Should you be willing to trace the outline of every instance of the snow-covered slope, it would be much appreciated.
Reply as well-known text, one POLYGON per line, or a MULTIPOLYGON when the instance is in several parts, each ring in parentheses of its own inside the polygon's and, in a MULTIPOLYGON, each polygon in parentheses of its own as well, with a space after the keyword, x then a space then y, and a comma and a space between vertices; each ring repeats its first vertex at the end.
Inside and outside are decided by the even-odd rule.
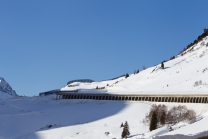
MULTIPOLYGON (((112 138, 121 139, 122 128, 120 126, 122 122, 128 121, 130 129, 130 138, 135 139, 143 138, 170 139, 181 138, 185 139, 184 135, 189 136, 185 138, 193 138, 208 134, 207 128, 208 118, 208 104, 175 103, 161 102, 129 102, 121 101, 99 100, 72 100, 68 99, 64 100, 56 100, 56 95, 48 95, 50 96, 30 97, 13 97, 0 99, 0 139, 76 139, 114 139, 112 138), (197 114, 197 119, 200 120, 192 124, 182 123, 182 122, 173 126, 175 130, 169 133, 166 126, 158 129, 151 132, 149 132, 149 127, 142 124, 141 122, 150 108, 152 104, 162 104, 166 104, 168 108, 180 105, 184 105, 190 109, 193 109, 197 114)), ((96 91, 96 87, 101 88, 105 87, 106 93, 121 93, 141 94, 145 93, 164 94, 208 94, 208 66, 207 62, 208 58, 208 36, 202 40, 202 41, 183 52, 183 56, 179 55, 174 59, 164 63, 165 69, 162 69, 160 64, 142 71, 137 74, 131 74, 129 78, 122 77, 112 80, 89 83, 85 83, 75 82, 62 88, 61 90, 79 90, 82 94, 83 91, 100 93, 100 91, 96 91)))
POLYGON ((107 90, 111 87, 115 86, 117 83, 122 81, 125 80, 125 77, 121 77, 113 80, 107 80, 99 82, 86 83, 76 82, 70 84, 60 89, 63 91, 70 90, 85 89, 95 89, 96 87, 101 88, 105 87, 105 91, 107 88, 107 90))
POLYGON ((165 67, 165 69, 160 69, 160 64, 154 67, 149 68, 143 71, 136 75, 133 75, 116 86, 112 88, 109 89, 109 91, 113 91, 117 92, 120 91, 127 92, 130 90, 131 92, 140 93, 166 93, 164 94, 177 93, 175 94, 182 93, 184 94, 189 93, 203 93, 201 94, 207 93, 208 85, 208 62, 207 64, 208 56, 208 47, 205 45, 200 45, 203 44, 207 44, 208 42, 208 37, 201 42, 194 46, 193 51, 189 52, 182 56, 179 56, 175 59, 164 63, 165 67), (194 83, 198 81, 198 85, 194 83))
POLYGON ((178 125, 179 129, 169 133, 166 126, 152 132, 149 132, 149 127, 142 124, 141 122, 149 110, 152 103, 148 102, 136 102, 92 100, 55 100, 55 96, 51 96, 35 97, 19 97, 3 99, 0 99, 0 139, 22 139, 26 138, 31 139, 84 139, 88 138, 93 139, 113 139, 111 138, 121 139, 122 128, 120 126, 122 122, 128 121, 131 135, 129 136, 133 139, 144 138, 149 138, 156 135, 173 135, 177 134, 194 135, 207 130, 206 124, 208 121, 207 114, 208 116, 208 109, 207 104, 192 104, 162 103, 169 107, 180 105, 184 105, 195 110, 197 114, 203 117, 203 119, 193 124, 181 123, 178 125), (109 131, 109 134, 104 134, 109 131))
POLYGON ((26 138, 33 139, 63 139, 72 138, 87 139, 85 138, 100 139, 105 138, 110 139, 114 137, 119 137, 122 129, 120 127, 121 122, 125 122, 127 119, 131 126, 131 130, 132 134, 138 134, 137 129, 142 130, 138 133, 146 132, 148 131, 148 127, 145 127, 139 123, 143 117, 148 110, 150 106, 146 104, 142 103, 131 103, 125 102, 103 101, 98 101, 90 100, 86 101, 80 100, 62 100, 58 101, 54 99, 45 97, 33 97, 31 98, 23 97, 16 98, 18 97, 4 100, 0 100, 1 105, 0 106, 1 111, 0 112, 0 139, 22 139, 26 138), (109 136, 105 135, 105 132, 110 132, 109 136), (138 117, 136 122, 134 117, 138 117))
POLYGON ((12 89, 12 87, 3 79, 5 78, 0 77, 0 97, 6 97, 17 96, 16 92, 12 89))
POLYGON ((149 69, 144 70, 137 74, 131 74, 129 78, 122 77, 115 80, 104 81, 100 82, 86 83, 74 83, 76 87, 69 87, 67 86, 61 89, 62 90, 88 89, 92 89, 97 87, 104 87, 110 93, 116 93, 123 94, 121 93, 141 94, 145 93, 145 94, 149 93, 160 94, 196 94, 194 93, 200 94, 204 94, 208 93, 208 61, 208 36, 202 40, 202 41, 188 49, 188 50, 184 52, 183 56, 179 55, 175 59, 168 61, 164 63, 165 68, 161 70, 161 63, 153 67, 147 68, 149 69))

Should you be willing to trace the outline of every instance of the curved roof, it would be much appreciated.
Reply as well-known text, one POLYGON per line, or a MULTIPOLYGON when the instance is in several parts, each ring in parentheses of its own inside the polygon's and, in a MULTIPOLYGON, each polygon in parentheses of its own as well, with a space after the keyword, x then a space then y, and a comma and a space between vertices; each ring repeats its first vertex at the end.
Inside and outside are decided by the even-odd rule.
POLYGON ((93 80, 89 79, 79 79, 75 80, 72 80, 68 82, 67 81, 67 85, 72 83, 75 82, 85 82, 89 83, 94 82, 93 80))

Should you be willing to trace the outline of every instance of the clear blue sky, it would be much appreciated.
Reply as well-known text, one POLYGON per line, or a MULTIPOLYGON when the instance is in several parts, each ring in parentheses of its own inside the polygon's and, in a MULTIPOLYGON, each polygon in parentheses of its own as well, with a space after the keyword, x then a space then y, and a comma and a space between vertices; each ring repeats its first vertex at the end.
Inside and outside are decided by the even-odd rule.
POLYGON ((69 80, 87 78, 97 81, 112 78, 127 73, 132 73, 136 69, 142 69, 143 65, 149 67, 159 63, 164 60, 176 55, 185 47, 195 39, 202 33, 204 28, 208 28, 207 7, 208 1, 204 0, 198 1, 190 1, 174 0, 170 1, 164 0, 157 1, 145 0, 136 1, 122 0, 60 0, 22 0, 18 1, 8 0, 0 0, 0 7, 0 76, 6 80, 19 95, 26 95, 31 96, 36 95, 40 92, 62 88, 69 80))

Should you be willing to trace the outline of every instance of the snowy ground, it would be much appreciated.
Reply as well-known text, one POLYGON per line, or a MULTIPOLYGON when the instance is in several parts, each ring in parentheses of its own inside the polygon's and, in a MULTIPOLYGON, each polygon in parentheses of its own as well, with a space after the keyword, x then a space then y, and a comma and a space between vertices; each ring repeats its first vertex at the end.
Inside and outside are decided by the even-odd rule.
POLYGON ((55 138, 53 139, 68 138, 81 138, 83 139, 88 137, 93 138, 105 138, 120 137, 121 130, 120 125, 123 122, 128 121, 131 128, 132 135, 140 134, 148 131, 148 127, 144 128, 140 123, 141 120, 149 109, 149 105, 142 103, 136 103, 109 101, 99 101, 93 100, 89 101, 77 100, 54 100, 50 98, 44 98, 34 97, 30 98, 24 97, 19 98, 7 99, 1 100, 0 123, 0 138, 5 139, 15 138, 20 139, 24 138, 37 139, 48 139, 55 138), (110 132, 110 135, 106 136, 104 132, 110 132), (52 128, 48 128, 49 125, 52 125, 52 128))
MULTIPOLYGON (((182 123, 176 126, 182 127, 174 131, 167 133, 168 132, 166 127, 157 130, 153 132, 149 132, 149 127, 142 124, 141 122, 147 112, 153 103, 147 102, 133 102, 113 101, 87 100, 55 100, 53 95, 50 97, 22 97, 3 99, 0 100, 0 130, 0 139, 22 139, 26 138, 31 139, 82 139, 90 138, 95 139, 110 139, 114 138, 119 139, 122 131, 120 127, 122 122, 128 121, 132 139, 145 138, 149 138, 156 135, 169 135, 176 134, 193 135, 207 130, 206 124, 208 121, 208 109, 207 104, 184 104, 189 108, 194 109, 203 119, 193 124, 189 125, 182 123), (109 132, 110 134, 106 136, 105 132, 109 132)), ((170 107, 181 104, 171 103, 163 103, 170 107)))
POLYGON ((0 99, 9 98, 13 97, 12 96, 6 93, 0 91, 0 99))

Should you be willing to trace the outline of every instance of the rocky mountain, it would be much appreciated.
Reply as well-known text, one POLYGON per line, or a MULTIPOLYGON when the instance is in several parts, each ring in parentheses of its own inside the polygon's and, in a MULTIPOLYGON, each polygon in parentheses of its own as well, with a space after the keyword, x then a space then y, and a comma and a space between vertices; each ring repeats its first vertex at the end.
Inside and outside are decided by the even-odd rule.
POLYGON ((15 89, 14 91, 11 86, 6 82, 4 78, 0 77, 0 92, 6 93, 12 96, 17 96, 16 91, 15 93, 15 89))

